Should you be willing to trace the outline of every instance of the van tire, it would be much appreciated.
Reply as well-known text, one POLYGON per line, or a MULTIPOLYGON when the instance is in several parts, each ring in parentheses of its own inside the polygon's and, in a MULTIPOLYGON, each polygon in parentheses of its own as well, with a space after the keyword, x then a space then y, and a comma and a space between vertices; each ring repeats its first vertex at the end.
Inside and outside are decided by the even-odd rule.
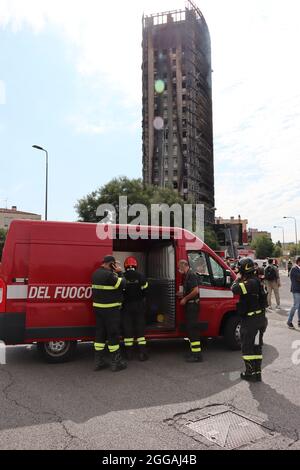
POLYGON ((67 362, 72 360, 75 354, 77 345, 77 341, 55 341, 57 342, 52 341, 52 342, 41 343, 37 343, 37 349, 40 356, 45 362, 53 364, 58 364, 67 362))
POLYGON ((241 318, 239 316, 235 315, 234 316, 230 316, 227 320, 225 324, 224 331, 224 340, 227 347, 231 350, 241 350, 240 331, 241 322, 241 318))

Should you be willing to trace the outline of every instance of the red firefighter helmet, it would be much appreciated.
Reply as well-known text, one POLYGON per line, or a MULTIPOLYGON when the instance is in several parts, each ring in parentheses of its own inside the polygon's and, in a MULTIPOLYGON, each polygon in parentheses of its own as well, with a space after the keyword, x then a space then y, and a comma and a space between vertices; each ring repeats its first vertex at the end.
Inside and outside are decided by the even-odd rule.
POLYGON ((138 265, 137 259, 134 257, 129 257, 125 260, 124 265, 125 269, 132 268, 133 268, 137 269, 138 265))

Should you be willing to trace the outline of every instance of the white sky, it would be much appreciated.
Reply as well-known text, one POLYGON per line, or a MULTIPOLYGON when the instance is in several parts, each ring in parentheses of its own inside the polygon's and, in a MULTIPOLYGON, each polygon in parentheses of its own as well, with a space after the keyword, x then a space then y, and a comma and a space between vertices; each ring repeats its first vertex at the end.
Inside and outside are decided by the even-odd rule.
MULTIPOLYGON (((226 217, 240 214, 244 218, 249 218, 250 226, 271 230, 274 225, 283 225, 282 215, 298 216, 300 225, 300 192, 299 188, 300 170, 300 65, 298 48, 300 43, 300 2, 296 0, 196 0, 209 26, 212 40, 216 187, 216 200, 217 214, 226 217)), ((0 24, 13 32, 17 32, 29 27, 37 37, 50 24, 66 46, 79 74, 88 84, 92 93, 99 93, 99 77, 106 79, 106 94, 121 93, 122 100, 117 105, 128 110, 128 115, 135 118, 127 125, 135 130, 140 125, 141 91, 141 17, 143 12, 150 13, 171 9, 181 8, 185 3, 180 0, 138 0, 106 2, 99 0, 0 0, 0 24)), ((79 133, 100 134, 111 128, 111 123, 91 112, 91 104, 86 103, 86 108, 79 109, 77 114, 66 117, 79 133)), ((286 227, 286 238, 294 240, 293 222, 287 222, 286 227)), ((281 239, 281 231, 272 230, 275 240, 281 239)), ((116 119, 116 128, 124 125, 116 119)))

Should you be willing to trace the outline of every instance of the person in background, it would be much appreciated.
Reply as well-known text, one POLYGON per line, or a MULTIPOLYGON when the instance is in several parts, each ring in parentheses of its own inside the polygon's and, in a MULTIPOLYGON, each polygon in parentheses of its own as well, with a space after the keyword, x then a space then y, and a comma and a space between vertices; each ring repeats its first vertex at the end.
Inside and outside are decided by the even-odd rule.
POLYGON ((276 302, 276 309, 280 309, 280 298, 279 289, 281 286, 279 272, 278 268, 274 265, 273 259, 269 259, 268 261, 268 265, 265 269, 265 281, 268 293, 268 306, 271 310, 272 308, 272 295, 273 291, 274 291, 276 302))
POLYGON ((300 327, 300 255, 296 260, 296 265, 292 268, 290 272, 291 286, 291 291, 293 295, 294 303, 289 315, 288 322, 287 324, 290 329, 294 329, 293 320, 295 314, 298 309, 298 327, 300 327))
POLYGON ((287 264, 288 272, 288 277, 290 277, 290 273, 293 266, 293 263, 291 259, 289 259, 287 264))

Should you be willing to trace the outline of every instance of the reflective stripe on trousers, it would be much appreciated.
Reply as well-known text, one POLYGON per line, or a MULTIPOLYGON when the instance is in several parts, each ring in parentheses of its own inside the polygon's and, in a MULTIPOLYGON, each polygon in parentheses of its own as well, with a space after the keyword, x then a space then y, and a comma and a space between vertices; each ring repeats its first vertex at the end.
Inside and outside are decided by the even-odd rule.
POLYGON ((141 337, 137 339, 137 342, 139 346, 146 345, 146 341, 145 337, 141 337))
POLYGON ((243 359, 246 361, 258 360, 262 360, 263 358, 263 356, 261 355, 250 355, 248 356, 243 356, 243 359))
POLYGON ((122 303, 103 304, 93 303, 93 307, 98 308, 104 309, 120 307, 122 306, 122 303))
POLYGON ((200 341, 196 341, 194 342, 190 342, 190 345, 192 353, 196 353, 201 352, 201 343, 200 341))

